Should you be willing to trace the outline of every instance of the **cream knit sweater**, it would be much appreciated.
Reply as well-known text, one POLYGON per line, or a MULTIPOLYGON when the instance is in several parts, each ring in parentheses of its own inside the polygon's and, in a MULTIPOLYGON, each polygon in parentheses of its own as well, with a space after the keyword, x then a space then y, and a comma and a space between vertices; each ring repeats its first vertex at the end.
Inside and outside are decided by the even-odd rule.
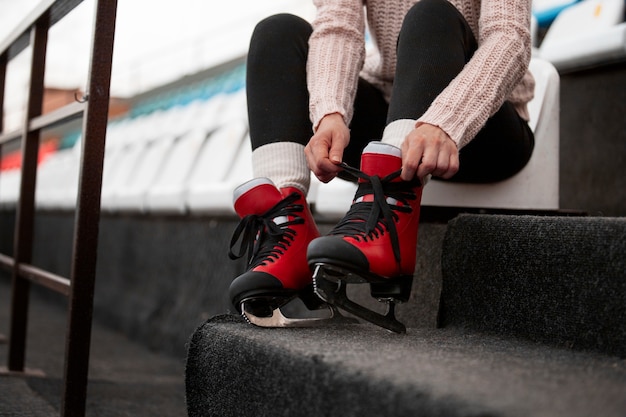
MULTIPOLYGON (((533 98, 534 81, 527 69, 530 58, 530 18, 531 0, 449 0, 466 19, 478 42, 478 49, 463 70, 435 100, 419 121, 439 126, 456 142, 459 149, 468 143, 506 100, 511 101, 520 115, 528 121, 527 103, 533 98)), ((389 100, 396 66, 396 42, 405 14, 417 0, 314 0, 318 12, 313 24, 307 68, 310 97, 310 115, 315 129, 325 115, 337 112, 343 115, 348 125, 353 115, 353 104, 359 75, 376 85, 389 100), (375 47, 366 54, 365 30, 367 24, 375 47)))

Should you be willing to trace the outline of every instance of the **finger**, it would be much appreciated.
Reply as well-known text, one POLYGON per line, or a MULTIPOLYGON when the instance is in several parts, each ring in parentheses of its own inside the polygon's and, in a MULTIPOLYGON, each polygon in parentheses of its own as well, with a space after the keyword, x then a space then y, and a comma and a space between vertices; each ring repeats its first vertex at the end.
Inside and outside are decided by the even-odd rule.
POLYGON ((336 141, 331 144, 331 147, 329 151, 329 159, 333 164, 337 165, 341 163, 343 158, 343 155, 344 147, 336 141))
POLYGON ((323 140, 318 139, 314 136, 309 142, 307 146, 309 149, 311 159, 314 164, 318 165, 321 160, 328 158, 328 144, 323 140))
POLYGON ((437 160, 436 165, 431 173, 434 176, 438 177, 442 177, 448 173, 450 162, 450 155, 445 152, 439 152, 437 160))
POLYGON ((459 161, 458 153, 453 153, 455 154, 450 155, 448 168, 446 172, 441 175, 441 177, 445 179, 449 179, 455 175, 458 171, 460 166, 459 161))
POLYGON ((305 156, 309 169, 316 175, 317 166, 315 157, 313 151, 312 147, 309 142, 309 144, 305 147, 305 156))
POLYGON ((322 144, 317 145, 310 142, 305 149, 305 154, 308 166, 316 177, 321 181, 326 183, 336 177, 341 168, 329 160, 326 147, 322 144))
POLYGON ((402 146, 402 167, 401 178, 406 181, 412 180, 416 175, 417 170, 422 158, 423 154, 423 147, 419 144, 415 145, 414 142, 405 141, 402 146))
POLYGON ((430 151, 431 152, 425 152, 419 165, 416 174, 418 178, 422 178, 429 174, 432 174, 435 169, 437 165, 438 152, 434 152, 430 151))

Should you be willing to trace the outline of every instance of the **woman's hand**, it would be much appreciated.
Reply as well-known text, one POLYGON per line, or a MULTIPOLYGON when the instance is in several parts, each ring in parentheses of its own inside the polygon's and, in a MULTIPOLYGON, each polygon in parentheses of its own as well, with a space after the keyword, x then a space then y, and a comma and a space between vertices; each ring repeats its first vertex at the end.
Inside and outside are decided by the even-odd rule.
POLYGON ((402 145, 402 157, 403 161, 401 178, 408 181, 416 176, 422 180, 427 174, 448 179, 453 176, 459 169, 459 156, 458 149, 455 142, 439 127, 425 123, 421 123, 406 137, 402 145))
POLYGON ((343 153, 349 142, 350 136, 350 132, 344 121, 343 117, 338 113, 334 113, 325 116, 321 121, 316 132, 311 138, 305 148, 305 154, 309 167, 319 180, 326 183, 333 179, 342 169, 338 166, 342 161, 343 153))

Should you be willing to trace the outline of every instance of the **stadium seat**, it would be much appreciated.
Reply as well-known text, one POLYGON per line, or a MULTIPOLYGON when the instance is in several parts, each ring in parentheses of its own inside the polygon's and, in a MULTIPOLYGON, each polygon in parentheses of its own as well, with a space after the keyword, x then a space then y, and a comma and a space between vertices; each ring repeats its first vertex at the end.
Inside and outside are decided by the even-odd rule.
POLYGON ((195 162, 187 184, 187 190, 186 201, 188 210, 193 213, 201 213, 221 214, 232 213, 232 192, 237 184, 233 184, 227 180, 234 166, 238 156, 247 138, 247 124, 243 118, 238 122, 231 122, 221 127, 208 137, 195 162))
POLYGON ((38 168, 37 180, 35 198, 36 207, 44 209, 59 209, 74 208, 76 204, 80 166, 80 139, 73 148, 66 149, 58 151, 42 162, 38 168))
POLYGON ((560 13, 547 32, 539 49, 540 56, 549 61, 561 72, 570 71, 621 60, 626 57, 626 22, 624 22, 624 10, 625 6, 623 0, 586 0, 575 5, 560 13))
POLYGON ((117 207, 117 195, 130 185, 134 176, 148 147, 150 140, 154 140, 157 131, 153 128, 161 114, 159 111, 132 119, 125 127, 112 138, 113 142, 107 148, 105 154, 102 191, 101 205, 104 211, 116 211, 117 207))
POLYGON ((10 208, 14 208, 17 204, 19 196, 19 191, 21 175, 20 169, 7 169, 0 172, 0 207, 10 208))
POLYGON ((532 11, 533 15, 537 20, 539 27, 549 27, 561 12, 581 1, 582 0, 532 0, 532 11))

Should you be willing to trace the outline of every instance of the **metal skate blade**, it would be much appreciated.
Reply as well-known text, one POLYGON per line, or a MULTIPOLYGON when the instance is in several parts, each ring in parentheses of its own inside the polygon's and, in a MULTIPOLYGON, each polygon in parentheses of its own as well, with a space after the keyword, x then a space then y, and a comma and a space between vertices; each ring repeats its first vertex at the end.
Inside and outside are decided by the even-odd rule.
MULTIPOLYGON (((332 269, 330 274, 326 264, 317 264, 313 275, 314 287, 315 293, 326 302, 371 323, 386 329, 392 332, 401 334, 406 333, 406 328, 404 324, 398 321, 395 315, 395 308, 396 304, 395 300, 380 300, 386 303, 387 311, 383 314, 374 311, 349 299, 346 292, 346 285, 349 281, 345 281, 337 275, 337 268, 332 269)), ((360 282, 362 281, 350 281, 350 283, 360 282)))
POLYGON ((241 302, 241 309, 242 315, 247 322, 260 327, 271 328, 302 327, 311 327, 323 325, 333 320, 336 320, 336 310, 330 305, 326 310, 327 312, 325 317, 290 318, 285 316, 282 312, 280 307, 273 310, 271 316, 265 317, 259 317, 249 312, 246 308, 246 301, 241 302))

